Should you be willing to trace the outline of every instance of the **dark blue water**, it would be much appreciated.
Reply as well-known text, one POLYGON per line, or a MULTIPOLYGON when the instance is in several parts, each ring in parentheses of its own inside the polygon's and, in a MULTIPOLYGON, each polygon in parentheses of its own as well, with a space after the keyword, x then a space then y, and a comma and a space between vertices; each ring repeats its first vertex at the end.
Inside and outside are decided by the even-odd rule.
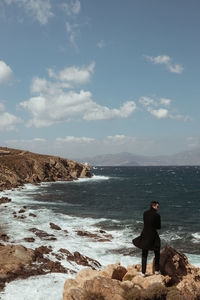
POLYGON ((99 227, 106 229, 111 229, 122 230, 126 227, 130 228, 133 232, 139 234, 142 228, 142 219, 143 211, 149 208, 149 203, 153 200, 160 201, 160 212, 162 223, 162 228, 160 232, 162 241, 162 245, 169 244, 186 253, 200 254, 200 166, 197 167, 104 167, 93 170, 96 180, 83 181, 78 182, 57 183, 47 186, 41 187, 40 193, 33 195, 35 200, 41 201, 45 207, 45 201, 52 202, 51 209, 58 213, 67 214, 82 217, 91 217, 97 219, 104 218, 107 220, 99 221, 99 227), (120 222, 113 222, 117 220, 120 222))

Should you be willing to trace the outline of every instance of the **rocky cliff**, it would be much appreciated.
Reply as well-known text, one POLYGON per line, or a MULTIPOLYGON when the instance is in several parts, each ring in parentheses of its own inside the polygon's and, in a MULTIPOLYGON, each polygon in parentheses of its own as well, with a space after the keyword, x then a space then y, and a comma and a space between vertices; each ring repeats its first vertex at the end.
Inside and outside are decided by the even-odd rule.
POLYGON ((8 148, 0 147, 0 190, 9 189, 17 187, 24 184, 29 183, 36 184, 41 182, 62 181, 69 181, 77 179, 83 177, 92 177, 91 173, 88 166, 71 160, 65 159, 55 156, 35 154, 28 151, 17 150, 8 148))

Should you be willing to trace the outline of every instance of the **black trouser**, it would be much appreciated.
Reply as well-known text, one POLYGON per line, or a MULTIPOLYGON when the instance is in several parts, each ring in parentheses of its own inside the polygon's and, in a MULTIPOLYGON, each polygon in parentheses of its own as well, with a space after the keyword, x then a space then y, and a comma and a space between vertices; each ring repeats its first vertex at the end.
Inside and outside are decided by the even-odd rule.
MULTIPOLYGON (((145 275, 147 262, 148 250, 144 250, 143 248, 142 253, 142 273, 144 273, 145 275)), ((155 271, 159 271, 159 267, 160 255, 160 250, 154 250, 155 258, 155 271)))

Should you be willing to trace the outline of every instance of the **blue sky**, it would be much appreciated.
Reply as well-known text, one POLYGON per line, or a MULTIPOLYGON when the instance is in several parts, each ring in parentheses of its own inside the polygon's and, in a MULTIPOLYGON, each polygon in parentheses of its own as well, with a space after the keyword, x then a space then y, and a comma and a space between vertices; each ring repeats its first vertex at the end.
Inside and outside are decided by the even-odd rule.
POLYGON ((171 154, 200 147, 199 124, 200 98, 200 71, 200 40, 199 36, 200 20, 200 0, 170 0, 166 1, 156 0, 10 0, 1 0, 0 5, 0 145, 74 158, 126 151, 136 154, 149 155, 171 154))

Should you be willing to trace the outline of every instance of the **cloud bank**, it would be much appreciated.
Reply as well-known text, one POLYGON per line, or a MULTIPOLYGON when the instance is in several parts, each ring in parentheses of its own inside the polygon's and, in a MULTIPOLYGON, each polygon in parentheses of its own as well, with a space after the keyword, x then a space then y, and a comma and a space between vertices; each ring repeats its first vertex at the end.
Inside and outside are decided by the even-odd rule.
POLYGON ((95 64, 91 63, 89 66, 79 67, 73 66, 57 72, 51 69, 48 70, 49 79, 35 77, 32 81, 31 88, 31 92, 37 94, 26 101, 21 102, 19 106, 30 112, 33 118, 28 122, 27 126, 43 127, 47 127, 54 124, 62 122, 69 122, 77 119, 81 119, 89 121, 106 120, 118 117, 119 118, 128 118, 136 109, 136 105, 134 101, 129 101, 125 102, 118 108, 108 108, 110 107, 100 105, 93 100, 92 92, 81 89, 82 90, 76 91, 75 89, 77 85, 84 84, 89 82, 94 71, 95 64))

